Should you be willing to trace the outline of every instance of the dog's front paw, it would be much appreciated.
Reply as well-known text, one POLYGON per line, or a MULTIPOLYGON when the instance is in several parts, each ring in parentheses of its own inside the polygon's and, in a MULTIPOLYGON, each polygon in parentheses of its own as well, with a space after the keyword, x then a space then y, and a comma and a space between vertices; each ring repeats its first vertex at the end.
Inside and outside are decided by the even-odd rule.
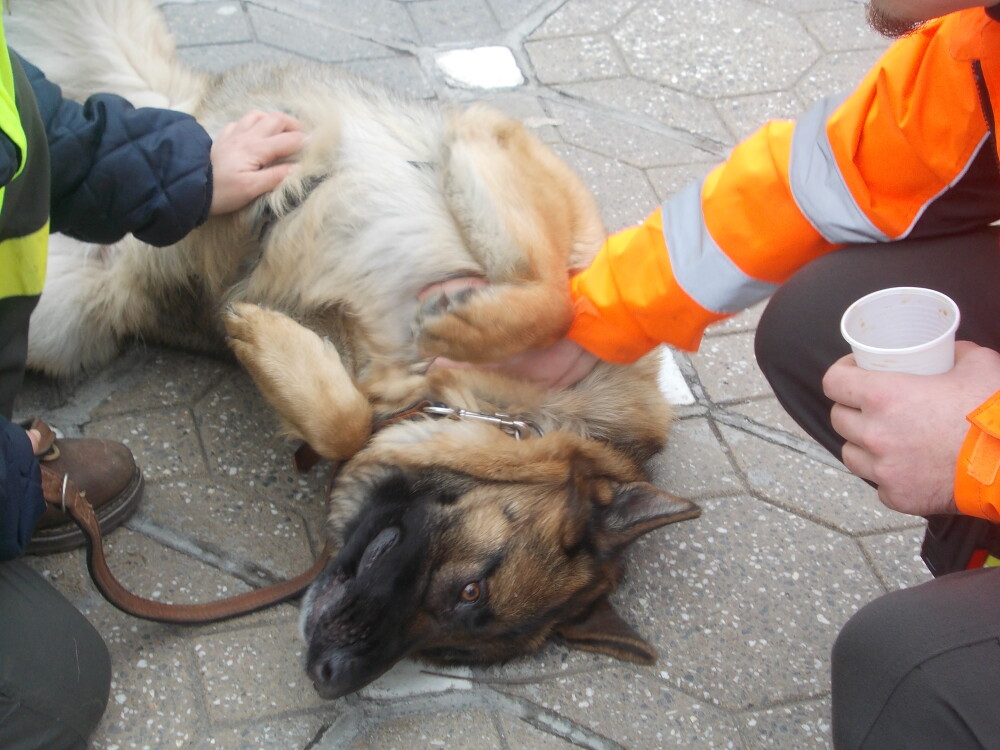
POLYGON ((222 315, 231 347, 266 399, 280 415, 290 435, 303 438, 321 455, 334 460, 345 460, 362 448, 371 433, 371 408, 366 396, 359 391, 343 364, 335 347, 317 334, 280 312, 246 303, 235 303, 222 315))
POLYGON ((521 352, 550 344, 562 336, 569 326, 572 310, 567 289, 539 283, 529 284, 489 284, 482 279, 464 277, 430 287, 420 295, 421 303, 415 323, 415 337, 421 355, 477 364, 501 361, 521 352))

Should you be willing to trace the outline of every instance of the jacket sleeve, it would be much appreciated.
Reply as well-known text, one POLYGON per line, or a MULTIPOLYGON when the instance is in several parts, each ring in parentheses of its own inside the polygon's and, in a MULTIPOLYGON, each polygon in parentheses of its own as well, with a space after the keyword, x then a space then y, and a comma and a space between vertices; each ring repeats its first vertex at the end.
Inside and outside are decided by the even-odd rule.
POLYGON ((568 337, 603 359, 618 362, 633 361, 661 342, 695 351, 706 326, 767 297, 797 270, 824 253, 851 244, 951 233, 985 226, 1000 217, 1000 182, 995 163, 995 140, 981 105, 974 62, 975 53, 995 55, 1000 46, 1000 26, 979 8, 944 17, 894 44, 850 96, 822 100, 796 122, 770 122, 742 143, 706 179, 672 196, 640 226, 609 237, 590 267, 570 279, 575 315, 568 337), (954 43, 956 39, 974 39, 980 48, 965 49, 954 43))
POLYGON ((1000 391, 966 417, 971 425, 958 457, 955 480, 955 500, 959 511, 964 514, 984 518, 995 523, 1000 522, 1000 391))
POLYGON ((33 530, 45 507, 42 491, 39 465, 33 454, 30 441, 24 429, 0 416, 0 561, 14 558, 23 554, 30 540, 33 530))
POLYGON ((130 233, 148 243, 162 247, 178 241, 206 220, 212 197, 211 137, 190 115, 170 110, 151 108, 135 108, 123 98, 108 94, 96 94, 82 104, 62 97, 61 88, 46 79, 41 70, 21 59, 36 97, 49 143, 52 176, 51 229, 84 241, 109 244, 130 233))

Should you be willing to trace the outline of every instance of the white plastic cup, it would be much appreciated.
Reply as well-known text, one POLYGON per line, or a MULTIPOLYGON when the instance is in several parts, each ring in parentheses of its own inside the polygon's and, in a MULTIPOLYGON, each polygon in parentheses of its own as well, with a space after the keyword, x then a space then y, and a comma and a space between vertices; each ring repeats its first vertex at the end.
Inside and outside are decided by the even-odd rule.
POLYGON ((960 316, 958 306, 951 298, 934 290, 916 287, 893 287, 869 294, 850 304, 841 319, 841 333, 851 347, 858 365, 867 370, 901 372, 926 375, 940 374, 949 371, 954 365, 955 338, 960 316))

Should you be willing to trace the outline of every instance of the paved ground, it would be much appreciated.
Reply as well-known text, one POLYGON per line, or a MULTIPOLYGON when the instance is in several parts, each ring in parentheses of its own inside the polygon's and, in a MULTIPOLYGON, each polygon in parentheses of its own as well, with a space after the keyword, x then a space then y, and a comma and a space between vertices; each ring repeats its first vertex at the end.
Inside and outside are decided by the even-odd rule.
MULTIPOLYGON (((770 396, 752 358, 756 309, 714 330, 696 356, 674 355, 678 368, 664 378, 681 417, 669 447, 651 467, 659 484, 704 506, 702 518, 655 533, 634 548, 616 603, 662 654, 654 668, 637 668, 555 647, 506 666, 441 675, 409 663, 357 696, 334 702, 320 701, 301 671, 296 608, 288 606, 226 625, 186 629, 131 620, 104 603, 88 582, 81 551, 33 561, 93 620, 109 642, 115 663, 112 699, 94 743, 99 748, 165 747, 366 748, 801 748, 829 746, 829 648, 840 626, 860 605, 885 591, 927 578, 916 556, 921 524, 882 509, 866 485, 844 473, 790 423, 770 396)), ((415 96, 446 101, 485 98, 526 120, 583 174, 602 204, 609 229, 633 224, 692 177, 701 173, 765 118, 793 116, 819 97, 851 85, 885 45, 865 28, 861 3, 842 0, 224 0, 163 3, 186 61, 215 70, 250 60, 305 57, 335 63, 415 96), (502 91, 455 87, 437 64, 441 52, 488 45, 509 47, 525 82, 502 91)), ((274 422, 242 373, 224 363, 149 346, 131 349, 105 370, 66 384, 33 379, 17 411, 43 414, 69 433, 125 438, 143 467, 149 484, 141 513, 111 537, 112 562, 127 585, 164 600, 201 599, 241 590, 254 580, 250 559, 278 577, 306 565, 319 540, 323 476, 302 479, 288 469, 289 448, 273 436, 274 422)), ((475 57, 458 72, 482 74, 475 57)))

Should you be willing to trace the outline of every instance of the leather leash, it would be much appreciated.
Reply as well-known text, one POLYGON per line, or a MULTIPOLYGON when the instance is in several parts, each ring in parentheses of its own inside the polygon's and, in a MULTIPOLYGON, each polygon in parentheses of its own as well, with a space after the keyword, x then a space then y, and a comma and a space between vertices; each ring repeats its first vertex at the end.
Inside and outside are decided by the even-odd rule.
MULTIPOLYGON (((70 516, 84 534, 87 546, 87 565, 93 582, 108 602, 125 613, 141 619, 174 624, 205 624, 223 621, 255 612, 300 596, 321 572, 331 557, 326 547, 309 569, 288 580, 231 597, 204 603, 176 604, 155 601, 134 594, 121 584, 109 568, 104 552, 102 532, 94 509, 72 480, 42 465, 41 470, 43 493, 46 503, 70 516)), ((416 415, 433 402, 421 401, 374 423, 374 432, 393 422, 416 415)), ((305 442, 295 454, 296 468, 301 472, 307 472, 321 457, 305 442)), ((56 439, 47 425, 34 425, 43 433, 47 450, 56 439)))
POLYGON ((107 601, 124 612, 139 618, 158 622, 181 624, 204 624, 217 622, 248 614, 297 597, 302 594, 329 561, 329 555, 325 550, 308 570, 289 580, 224 599, 198 604, 171 604, 147 599, 132 593, 119 582, 109 568, 104 554, 101 531, 94 509, 71 480, 43 466, 42 471, 42 484, 46 502, 69 515, 83 531, 87 542, 87 564, 93 581, 107 601))

